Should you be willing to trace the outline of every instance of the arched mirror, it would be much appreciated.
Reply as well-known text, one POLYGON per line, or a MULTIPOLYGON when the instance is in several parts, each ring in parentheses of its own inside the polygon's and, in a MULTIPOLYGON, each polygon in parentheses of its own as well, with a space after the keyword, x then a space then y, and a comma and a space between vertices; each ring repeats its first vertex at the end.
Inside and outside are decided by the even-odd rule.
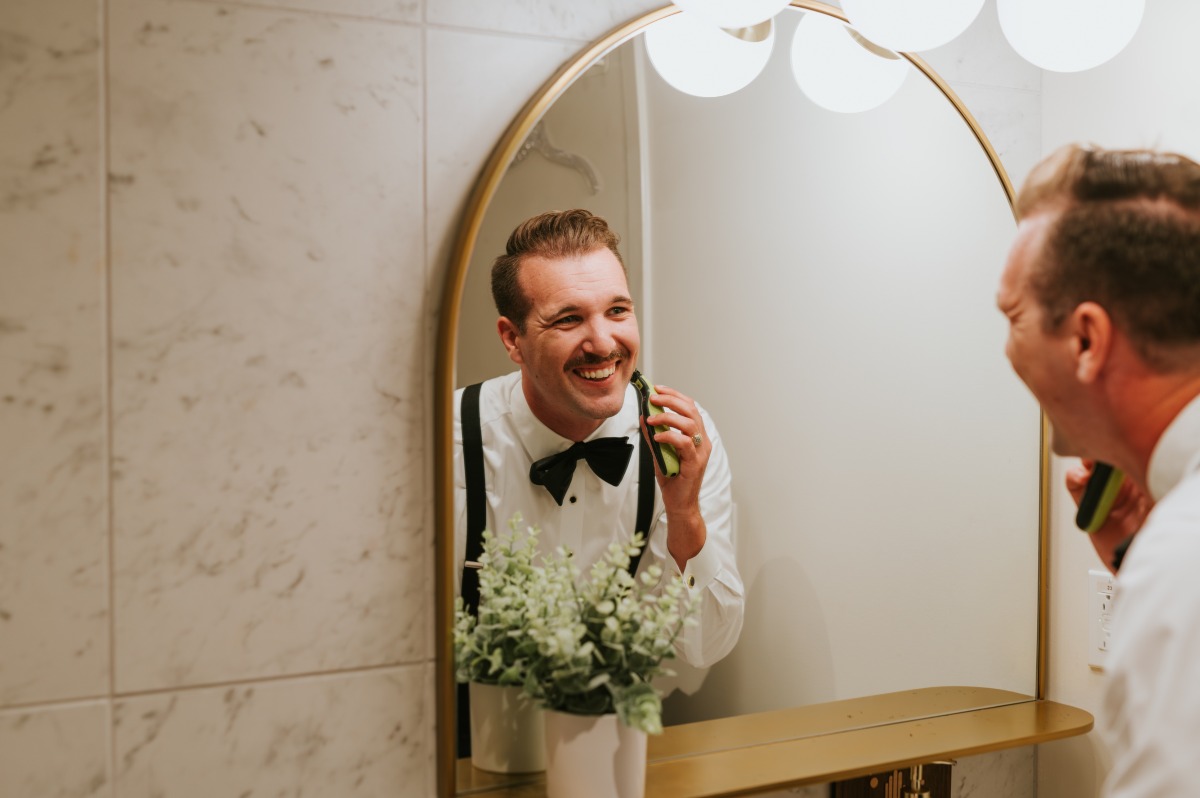
MULTIPOLYGON (((450 404, 453 388, 512 370, 497 335, 486 276, 515 224, 543 210, 585 207, 606 217, 621 234, 642 329, 642 370, 700 400, 719 425, 733 469, 739 565, 746 588, 746 621, 734 653, 706 672, 681 672, 665 702, 665 722, 680 723, 939 685, 984 687, 1040 698, 1041 561, 1046 458, 1038 409, 1002 356, 1006 322, 993 306, 995 289, 1014 226, 1010 186, 992 148, 951 90, 917 58, 883 53, 907 70, 897 92, 876 108, 854 113, 833 112, 809 99, 794 73, 790 46, 807 17, 841 21, 833 7, 799 1, 774 20, 774 48, 764 70, 747 87, 723 97, 696 97, 671 88, 648 59, 644 32, 670 19, 675 9, 657 11, 616 30, 565 67, 522 112, 495 151, 468 205, 445 293, 438 364, 439 677, 441 762, 453 758, 449 628, 453 585, 450 404)), ((840 23, 825 35, 851 37, 840 23)))

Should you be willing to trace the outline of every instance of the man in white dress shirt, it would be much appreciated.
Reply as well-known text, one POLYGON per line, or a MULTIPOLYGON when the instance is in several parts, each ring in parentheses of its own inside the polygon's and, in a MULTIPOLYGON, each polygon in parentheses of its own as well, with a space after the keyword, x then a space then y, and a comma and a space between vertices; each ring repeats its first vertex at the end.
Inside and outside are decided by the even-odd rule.
POLYGON ((1200 795, 1194 766, 1200 739, 1200 282, 1200 164, 1177 155, 1147 151, 1109 151, 1069 145, 1036 166, 1017 199, 1019 227, 996 297, 1011 326, 1006 351, 1014 369, 1040 401, 1052 425, 1054 452, 1085 458, 1085 466, 1071 470, 1067 484, 1078 500, 1093 461, 1107 462, 1127 476, 1107 524, 1092 536, 1097 552, 1116 571, 1113 630, 1100 723, 1114 759, 1103 793, 1110 798, 1178 798, 1200 795), (1119 542, 1136 532, 1121 562, 1112 561, 1119 542))
MULTIPOLYGON (((638 522, 639 474, 637 447, 641 433, 638 396, 630 382, 639 355, 639 329, 616 236, 603 219, 583 210, 544 213, 517 226, 492 270, 492 291, 500 316, 497 325, 500 340, 519 371, 484 382, 479 390, 479 427, 482 437, 487 529, 503 533, 514 513, 541 530, 540 543, 547 550, 566 545, 584 573, 613 540, 629 541, 638 522), (597 439, 612 439, 629 450, 629 465, 606 481, 582 459, 557 493, 531 481, 531 465, 542 459, 597 439)), ((640 571, 655 562, 663 569, 663 580, 680 579, 687 585, 697 624, 685 630, 677 643, 678 655, 691 666, 707 667, 728 654, 739 636, 743 617, 743 588, 732 547, 732 511, 729 463, 712 419, 693 399, 678 391, 658 384, 655 402, 667 411, 654 419, 669 429, 652 435, 659 442, 673 445, 679 456, 679 475, 667 478, 656 467, 653 506, 640 571)), ((467 510, 460 389, 455 395, 456 542, 460 565, 465 558, 467 510)))

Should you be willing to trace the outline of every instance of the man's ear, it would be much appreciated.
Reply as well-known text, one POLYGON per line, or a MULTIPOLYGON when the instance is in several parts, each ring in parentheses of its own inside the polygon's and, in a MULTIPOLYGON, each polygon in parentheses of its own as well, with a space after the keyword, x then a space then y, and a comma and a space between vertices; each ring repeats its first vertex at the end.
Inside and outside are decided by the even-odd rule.
POLYGON ((502 343, 505 347, 509 357, 514 363, 523 364, 523 357, 520 350, 519 341, 521 334, 516 325, 509 318, 501 316, 497 323, 497 329, 502 343))
POLYGON ((1092 383, 1099 377, 1108 361, 1113 343, 1113 326, 1111 318, 1106 310, 1097 303, 1088 301, 1078 305, 1069 318, 1071 342, 1076 363, 1076 376, 1081 382, 1092 383))

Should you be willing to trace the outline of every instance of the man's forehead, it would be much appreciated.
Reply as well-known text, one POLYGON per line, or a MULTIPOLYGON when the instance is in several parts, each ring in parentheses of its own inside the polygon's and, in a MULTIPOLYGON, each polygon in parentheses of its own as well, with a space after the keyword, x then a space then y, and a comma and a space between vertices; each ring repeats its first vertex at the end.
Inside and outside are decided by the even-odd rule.
POLYGON ((587 303, 619 301, 631 302, 624 269, 614 255, 605 248, 578 256, 553 257, 531 256, 523 261, 519 276, 524 293, 536 304, 553 304, 565 307, 587 303))
POLYGON ((1016 301, 1027 285, 1033 263, 1037 257, 1045 234, 1046 218, 1041 215, 1024 218, 1019 225, 1001 274, 998 293, 998 303, 1002 305, 1012 304, 1016 301))

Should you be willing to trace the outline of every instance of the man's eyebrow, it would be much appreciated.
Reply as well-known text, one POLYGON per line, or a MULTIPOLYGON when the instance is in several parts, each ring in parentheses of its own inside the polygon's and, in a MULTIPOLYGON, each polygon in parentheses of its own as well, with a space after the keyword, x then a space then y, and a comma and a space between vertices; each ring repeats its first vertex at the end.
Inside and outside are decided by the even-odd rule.
MULTIPOLYGON (((569 304, 553 309, 550 313, 546 314, 545 318, 556 318, 561 316, 578 312, 582 308, 577 304, 569 304)), ((624 305, 633 306, 634 302, 630 297, 623 295, 616 295, 610 299, 608 306, 619 305, 624 305)))
POLYGON ((575 304, 571 304, 552 309, 549 313, 545 314, 545 318, 556 318, 565 314, 569 314, 577 312, 580 308, 580 306, 575 304))

